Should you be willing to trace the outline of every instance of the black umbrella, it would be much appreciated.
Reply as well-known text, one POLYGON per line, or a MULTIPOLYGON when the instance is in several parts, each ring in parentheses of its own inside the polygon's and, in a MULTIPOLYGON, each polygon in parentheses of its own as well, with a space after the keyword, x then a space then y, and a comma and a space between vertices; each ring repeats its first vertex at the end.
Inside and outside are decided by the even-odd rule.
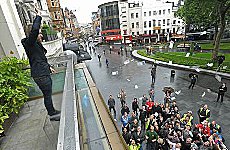
POLYGON ((194 73, 190 73, 189 76, 190 79, 192 76, 196 76, 194 77, 198 78, 198 75, 194 73))
POLYGON ((172 93, 174 92, 174 89, 171 87, 164 87, 162 91, 164 92, 168 91, 172 93))

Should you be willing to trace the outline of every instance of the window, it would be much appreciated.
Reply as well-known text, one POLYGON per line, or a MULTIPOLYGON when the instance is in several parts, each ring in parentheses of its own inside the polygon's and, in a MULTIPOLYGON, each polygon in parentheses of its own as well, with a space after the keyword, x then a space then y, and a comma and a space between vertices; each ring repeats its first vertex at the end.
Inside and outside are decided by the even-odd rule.
POLYGON ((163 14, 165 14, 165 10, 163 10, 163 14))
POLYGON ((178 21, 178 24, 180 24, 180 21, 178 21))
POLYGON ((58 12, 54 12, 54 20, 57 20, 58 18, 58 12))
POLYGON ((147 26, 147 21, 144 21, 144 28, 148 27, 147 26))
POLYGON ((153 27, 157 26, 156 25, 156 20, 153 20, 153 27))
POLYGON ((149 11, 149 16, 151 16, 151 11, 149 11))
POLYGON ((170 9, 168 9, 168 14, 170 14, 170 9))
POLYGON ((137 35, 139 35, 139 32, 137 32, 137 35))
POLYGON ((169 29, 167 29, 168 34, 169 33, 169 29))
POLYGON ((173 20, 173 24, 176 24, 176 20, 173 20))
POLYGON ((162 29, 162 33, 164 34, 165 33, 165 29, 162 29))
POLYGON ((159 15, 161 15, 161 10, 159 10, 159 15))
POLYGON ((122 18, 126 18, 126 16, 122 16, 122 18))
POLYGON ((167 19, 167 26, 171 25, 170 24, 170 19, 167 19))
POLYGON ((144 34, 147 34, 147 31, 144 31, 144 34))
POLYGON ((139 28, 139 22, 136 22, 136 28, 139 28))
POLYGON ((126 34, 127 36, 127 30, 123 30, 125 36, 126 34))
POLYGON ((123 25, 123 27, 127 27, 127 25, 123 25))
POLYGON ((144 16, 146 16, 146 12, 144 12, 144 16))
POLYGON ((157 15, 157 12, 155 11, 153 11, 153 15, 157 15))
POLYGON ((173 33, 177 32, 176 31, 175 27, 174 29, 173 27, 173 33))
POLYGON ((161 20, 158 20, 158 26, 161 26, 161 20))
POLYGON ((149 30, 149 35, 151 35, 151 30, 149 30))
POLYGON ((132 32, 132 35, 136 34, 134 33, 136 32, 132 32))
POLYGON ((138 18, 138 13, 136 13, 136 18, 138 18))
POLYGON ((132 28, 134 28, 134 23, 132 23, 132 28))
POLYGON ((153 30, 153 34, 156 33, 156 30, 153 30))
POLYGON ((149 27, 151 27, 151 21, 149 21, 149 27))
POLYGON ((165 19, 163 19, 163 25, 165 25, 165 19))
POLYGON ((134 18, 134 13, 131 13, 131 18, 134 18))
POLYGON ((54 1, 56 0, 51 0, 51 6, 54 7, 56 2, 54 1))

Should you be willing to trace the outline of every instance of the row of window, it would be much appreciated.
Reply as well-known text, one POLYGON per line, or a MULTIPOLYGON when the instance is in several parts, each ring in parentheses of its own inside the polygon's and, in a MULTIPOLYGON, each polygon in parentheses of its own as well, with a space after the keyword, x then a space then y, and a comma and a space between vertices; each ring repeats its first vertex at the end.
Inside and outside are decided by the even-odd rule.
MULTIPOLYGON (((166 10, 165 9, 163 10, 159 10, 158 12, 156 11, 152 11, 154 12, 150 11, 148 12, 148 16, 152 16, 153 14, 153 16, 158 14, 159 15, 165 15, 166 14, 166 10)), ((139 13, 134 14, 136 13, 131 13, 131 18, 134 19, 134 15, 136 19, 137 18, 139 17, 139 13)), ((147 16, 147 12, 144 12, 144 16, 146 17, 147 16)), ((169 8, 168 10, 168 14, 170 14, 171 10, 169 8)))
MULTIPOLYGON (((153 11, 154 12, 150 11, 148 12, 148 16, 152 16, 153 14, 153 16, 158 14, 159 15, 165 15, 166 14, 166 10, 164 9, 165 10, 153 11)), ((171 12, 171 9, 168 9, 168 14, 172 13, 171 12)), ((144 12, 144 16, 147 16, 147 12, 144 12)))
MULTIPOLYGON (((148 22, 148 27, 162 26, 161 25, 161 20, 158 20, 158 22, 155 20, 151 21, 148 22)), ((163 19, 162 21, 163 23, 162 24, 163 26, 166 25, 166 20, 167 22, 167 26, 171 25, 170 24, 170 19, 165 20, 167 19, 163 19)), ((144 21, 144 28, 147 28, 147 21, 144 21)), ((136 22, 136 28, 139 28, 139 22, 136 22)), ((135 28, 135 23, 132 23, 131 27, 132 25, 132 28, 135 28)), ((176 23, 176 20, 173 20, 173 25, 177 24, 176 23)), ((178 21, 178 24, 180 24, 180 21, 178 21)))

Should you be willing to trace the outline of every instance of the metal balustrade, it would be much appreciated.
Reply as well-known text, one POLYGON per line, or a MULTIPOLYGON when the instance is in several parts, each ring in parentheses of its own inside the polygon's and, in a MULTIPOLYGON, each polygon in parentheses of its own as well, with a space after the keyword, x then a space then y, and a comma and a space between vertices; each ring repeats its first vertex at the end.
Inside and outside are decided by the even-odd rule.
POLYGON ((67 60, 67 66, 66 71, 65 82, 64 86, 62 103, 61 110, 61 116, 59 130, 58 141, 57 146, 57 150, 80 150, 80 143, 78 127, 77 109, 76 104, 75 86, 74 79, 74 73, 73 58, 72 56, 68 56, 66 57, 71 58, 67 60))

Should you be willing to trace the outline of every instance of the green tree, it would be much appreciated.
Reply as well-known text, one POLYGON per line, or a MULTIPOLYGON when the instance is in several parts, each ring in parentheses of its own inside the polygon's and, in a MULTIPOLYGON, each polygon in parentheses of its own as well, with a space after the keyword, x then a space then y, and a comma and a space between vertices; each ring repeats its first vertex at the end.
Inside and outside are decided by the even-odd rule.
POLYGON ((210 1, 206 0, 186 0, 184 6, 180 7, 176 13, 176 15, 184 20, 187 26, 186 30, 188 30, 188 26, 192 25, 199 29, 204 27, 204 29, 213 27, 215 28, 214 45, 213 55, 212 56, 213 60, 217 59, 218 52, 220 44, 220 40, 223 35, 225 29, 226 21, 227 14, 229 14, 230 4, 230 0, 214 0, 210 1))

